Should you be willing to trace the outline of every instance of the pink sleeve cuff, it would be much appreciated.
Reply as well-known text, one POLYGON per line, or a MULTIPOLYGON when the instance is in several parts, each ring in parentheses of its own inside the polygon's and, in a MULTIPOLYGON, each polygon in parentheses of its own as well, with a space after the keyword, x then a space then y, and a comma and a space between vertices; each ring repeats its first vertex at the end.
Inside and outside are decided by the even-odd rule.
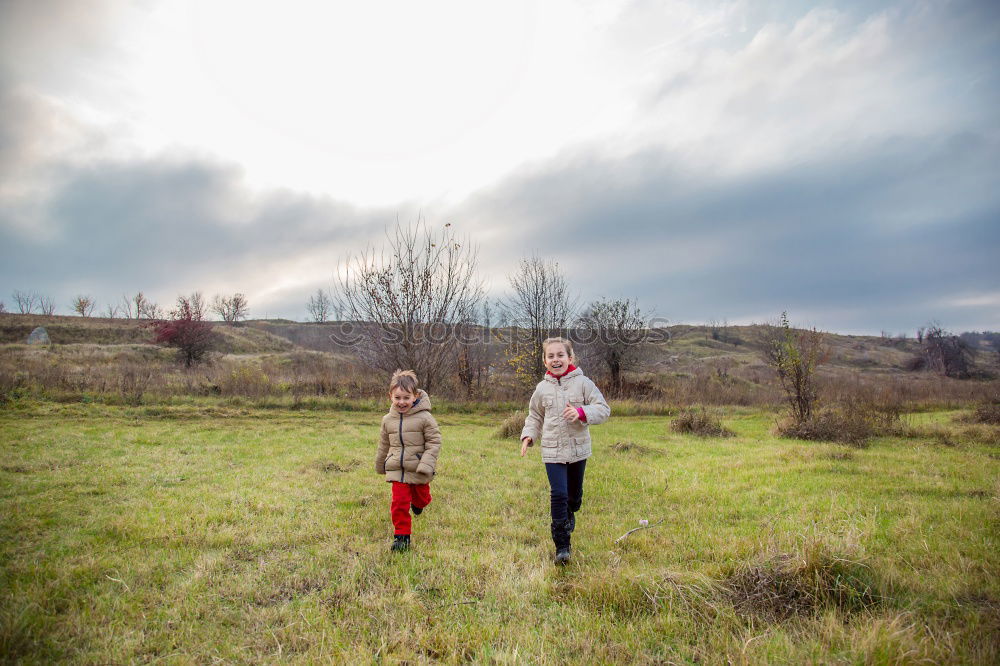
POLYGON ((576 409, 579 415, 580 420, 584 422, 588 421, 587 420, 586 415, 582 407, 577 407, 576 409))

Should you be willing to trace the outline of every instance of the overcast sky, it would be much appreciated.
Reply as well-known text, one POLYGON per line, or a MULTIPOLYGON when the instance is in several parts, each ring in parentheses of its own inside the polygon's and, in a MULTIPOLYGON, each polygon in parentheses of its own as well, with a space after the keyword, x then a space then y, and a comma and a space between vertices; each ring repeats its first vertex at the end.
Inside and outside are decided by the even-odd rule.
POLYGON ((480 247, 480 261, 492 295, 502 297, 520 258, 534 252, 559 262, 581 300, 627 297, 675 323, 770 321, 786 309, 793 323, 841 332, 910 331, 934 318, 951 330, 1000 330, 1000 8, 996 1, 690 2, 605 0, 399 1, 2 0, 0 12, 0 297, 11 310, 14 289, 53 297, 64 314, 75 294, 91 294, 100 309, 139 289, 166 307, 182 292, 246 293, 254 316, 305 319, 308 294, 330 286, 339 258, 382 240, 387 226, 421 216, 433 227, 448 223, 480 247))

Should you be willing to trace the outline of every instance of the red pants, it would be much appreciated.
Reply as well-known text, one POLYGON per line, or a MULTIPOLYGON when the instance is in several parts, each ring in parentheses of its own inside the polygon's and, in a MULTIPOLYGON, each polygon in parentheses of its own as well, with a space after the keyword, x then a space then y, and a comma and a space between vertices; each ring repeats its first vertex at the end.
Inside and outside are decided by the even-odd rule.
POLYGON ((420 508, 426 507, 432 500, 428 484, 410 484, 398 482, 392 482, 392 497, 390 511, 395 535, 411 535, 411 522, 410 505, 420 508))

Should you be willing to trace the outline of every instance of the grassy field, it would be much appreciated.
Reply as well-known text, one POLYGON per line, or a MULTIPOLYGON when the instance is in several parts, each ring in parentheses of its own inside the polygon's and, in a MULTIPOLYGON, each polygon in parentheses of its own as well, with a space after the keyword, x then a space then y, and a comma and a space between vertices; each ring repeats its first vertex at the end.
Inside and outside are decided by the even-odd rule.
POLYGON ((595 444, 569 568, 555 569, 548 535, 547 486, 536 448, 520 460, 516 441, 495 439, 498 416, 441 413, 444 446, 432 505, 414 521, 414 550, 403 555, 389 553, 388 486, 372 471, 379 412, 259 409, 203 404, 128 407, 20 401, 0 410, 0 657, 3 661, 99 663, 333 662, 662 663, 998 663, 1000 656, 1000 454, 994 432, 953 424, 951 412, 912 414, 910 438, 880 438, 866 449, 777 439, 770 434, 776 415, 748 408, 717 411, 737 436, 723 440, 674 434, 663 416, 616 417, 594 430, 595 444), (615 542, 643 518, 656 525, 615 542))

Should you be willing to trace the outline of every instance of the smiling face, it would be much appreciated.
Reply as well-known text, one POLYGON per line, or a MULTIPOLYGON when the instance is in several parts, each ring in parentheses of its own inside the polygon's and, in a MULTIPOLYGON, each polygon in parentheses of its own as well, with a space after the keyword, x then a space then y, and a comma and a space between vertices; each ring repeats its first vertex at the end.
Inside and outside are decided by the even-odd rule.
POLYGON ((571 359, 565 345, 557 342, 553 342, 548 344, 545 348, 543 359, 544 365, 551 374, 557 377, 562 376, 568 369, 571 359))
POLYGON ((399 387, 395 387, 390 393, 390 397, 393 407, 400 413, 404 413, 409 410, 417 399, 417 395, 399 387))

